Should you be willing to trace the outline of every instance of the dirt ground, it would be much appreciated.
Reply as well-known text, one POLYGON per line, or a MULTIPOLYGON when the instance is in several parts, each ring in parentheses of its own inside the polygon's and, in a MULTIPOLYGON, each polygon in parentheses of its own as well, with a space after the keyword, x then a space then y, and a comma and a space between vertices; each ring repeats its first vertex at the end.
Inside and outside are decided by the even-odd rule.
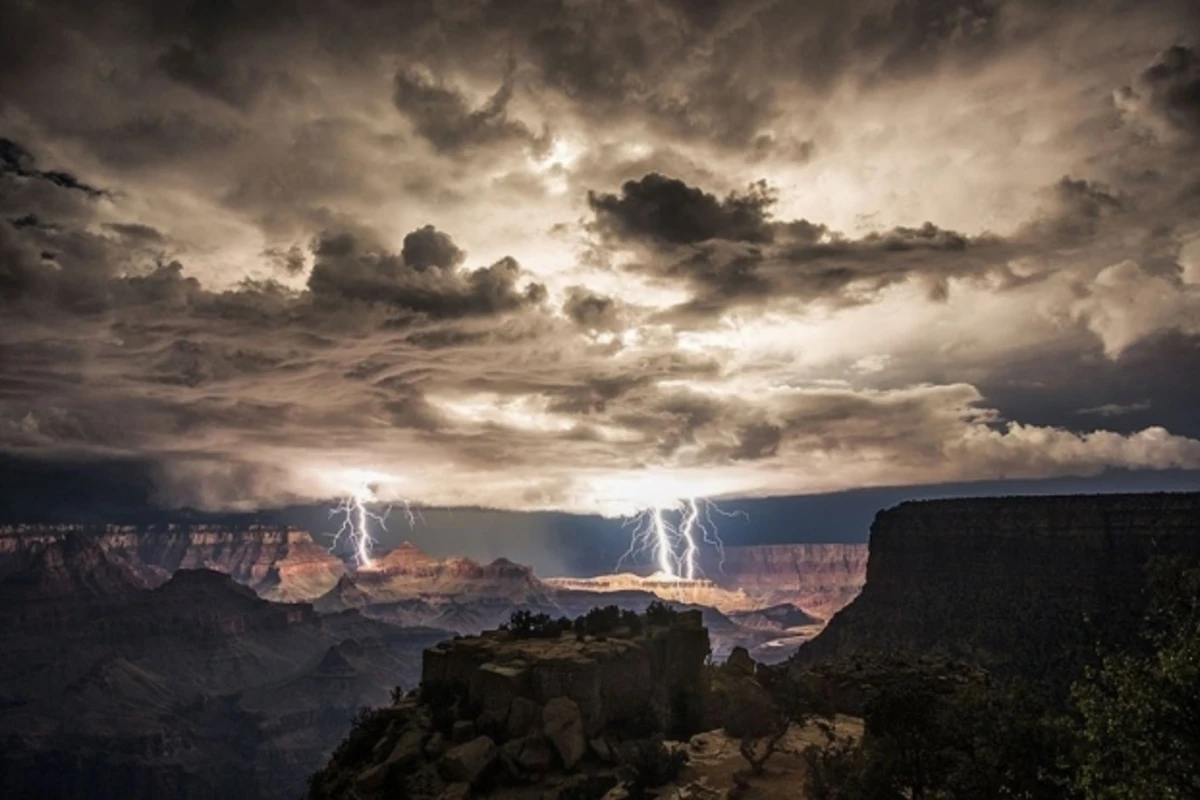
MULTIPOLYGON (((737 740, 730 739, 719 730, 694 736, 689 745, 690 762, 674 785, 674 791, 664 790, 659 796, 673 800, 713 800, 724 797, 727 790, 733 787, 733 773, 748 767, 739 752, 737 740)), ((746 800, 799 800, 803 799, 802 784, 805 767, 800 754, 810 744, 825 744, 825 736, 814 723, 802 729, 793 728, 778 750, 767 763, 764 774, 751 778, 751 790, 740 796, 746 800)), ((839 715, 835 720, 835 732, 838 737, 857 738, 862 735, 862 720, 839 715)))

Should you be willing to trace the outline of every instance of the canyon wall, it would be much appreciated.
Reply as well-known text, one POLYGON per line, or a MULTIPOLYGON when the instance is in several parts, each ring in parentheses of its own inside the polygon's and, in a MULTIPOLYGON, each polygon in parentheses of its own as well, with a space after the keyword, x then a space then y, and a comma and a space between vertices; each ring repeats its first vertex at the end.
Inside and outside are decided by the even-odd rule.
POLYGON ((146 586, 157 586, 178 569, 210 569, 227 574, 267 598, 280 601, 312 600, 332 588, 344 572, 343 563, 314 541, 309 533, 288 527, 255 525, 234 528, 216 525, 123 526, 119 525, 0 525, 0 576, 22 569, 41 546, 75 534, 95 539, 113 561, 126 565, 146 586))
POLYGON ((727 547, 720 553, 714 550, 705 552, 702 563, 705 573, 719 586, 733 590, 741 590, 765 607, 790 602, 817 616, 827 619, 854 599, 862 588, 866 574, 868 549, 866 544, 832 544, 820 543, 727 547))
POLYGON ((6 649, 0 664, 0 781, 9 796, 139 800, 167 798, 294 798, 302 792, 304 780, 342 737, 358 707, 383 703, 394 685, 414 686, 419 677, 422 650, 450 635, 442 630, 397 628, 350 611, 319 616, 309 604, 268 602, 227 574, 204 569, 179 571, 159 587, 147 589, 121 564, 111 559, 94 537, 73 534, 48 542, 30 557, 30 564, 0 580, 0 637, 6 649))
POLYGON ((1119 643, 1133 637, 1144 603, 1145 564, 1154 556, 1200 556, 1200 493, 988 498, 907 502, 879 513, 872 526, 866 582, 858 597, 832 619, 824 631, 796 654, 800 663, 847 655, 898 650, 942 653, 984 665, 999 672, 1022 674, 1049 681, 1069 679, 1093 656, 1097 642, 1119 643))

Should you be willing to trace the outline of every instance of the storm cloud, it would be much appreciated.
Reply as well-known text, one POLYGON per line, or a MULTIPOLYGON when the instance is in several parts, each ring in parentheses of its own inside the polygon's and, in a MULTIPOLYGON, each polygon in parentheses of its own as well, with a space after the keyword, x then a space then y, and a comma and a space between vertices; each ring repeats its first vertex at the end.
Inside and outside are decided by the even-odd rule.
POLYGON ((1200 423, 1190 405, 1200 373, 1200 114, 1196 3, 1042 2, 585 2, 160 4, 54 1, 0 6, 0 458, 55 464, 137 464, 137 497, 167 505, 242 508, 341 494, 369 477, 382 496, 426 503, 622 512, 679 497, 797 494, 869 486, 1096 475, 1110 469, 1200 469, 1200 423))

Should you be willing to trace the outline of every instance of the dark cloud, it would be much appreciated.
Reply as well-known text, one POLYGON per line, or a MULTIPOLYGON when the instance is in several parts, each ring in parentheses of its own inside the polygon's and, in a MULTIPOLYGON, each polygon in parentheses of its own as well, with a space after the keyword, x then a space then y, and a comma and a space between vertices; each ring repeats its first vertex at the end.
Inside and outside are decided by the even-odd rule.
POLYGON ((573 322, 586 329, 603 331, 608 330, 618 330, 622 325, 621 314, 617 303, 613 298, 591 292, 584 287, 578 286, 571 288, 563 305, 563 311, 573 322))
POLYGON ((168 241, 167 237, 161 232, 150 226, 137 223, 107 223, 104 227, 126 238, 142 242, 162 244, 168 241))
POLYGON ((447 153, 519 141, 531 146, 545 146, 525 124, 509 117, 508 106, 515 90, 511 73, 499 88, 479 107, 472 108, 462 93, 416 71, 404 70, 395 75, 393 100, 398 110, 410 119, 416 131, 440 152, 447 153))
POLYGON ((773 198, 765 184, 752 185, 744 194, 733 193, 722 199, 678 180, 651 172, 639 180, 626 181, 622 186, 620 195, 589 192, 588 201, 602 229, 619 237, 677 244, 691 244, 716 239, 742 242, 762 243, 772 241, 773 232, 767 213, 773 198))
POLYGON ((243 67, 217 53, 192 46, 176 43, 167 48, 158 58, 158 64, 169 77, 201 93, 214 97, 235 107, 246 107, 259 96, 266 84, 266 75, 255 66, 243 67))
POLYGON ((1134 85, 1122 87, 1116 94, 1117 102, 1135 112, 1149 115, 1167 126, 1190 136, 1200 136, 1200 57, 1194 48, 1178 43, 1164 51, 1138 78, 1134 85))
POLYGON ((406 236, 405 249, 414 260, 411 264, 405 257, 370 245, 347 233, 324 236, 317 241, 313 249, 316 261, 308 280, 308 288, 315 296, 385 304, 400 309, 439 318, 499 314, 538 305, 545 299, 546 291, 541 284, 531 282, 521 288, 522 269, 514 259, 506 257, 487 267, 463 270, 455 269, 462 255, 447 235, 428 227, 414 232, 417 238, 411 241, 406 236))
POLYGON ((293 245, 286 250, 279 248, 268 248, 263 255, 281 270, 290 275, 298 275, 305 269, 307 262, 304 250, 298 245, 293 245))
POLYGON ((729 453, 729 458, 736 461, 747 460, 754 460, 776 456, 784 433, 779 426, 765 423, 744 426, 737 431, 737 446, 729 453))
POLYGON ((78 191, 91 198, 104 197, 108 192, 87 184, 71 173, 61 170, 42 170, 37 168, 34 156, 26 149, 12 140, 0 137, 0 173, 23 178, 45 181, 61 188, 78 191))
MULTIPOLYGON (((1011 278, 1003 259, 1016 250, 1014 244, 990 235, 971 237, 927 222, 919 227, 901 226, 852 239, 805 220, 775 221, 767 214, 774 193, 762 182, 745 194, 732 194, 724 200, 681 181, 653 173, 638 181, 625 182, 621 195, 588 193, 599 230, 620 241, 649 243, 658 247, 631 263, 627 269, 670 281, 680 281, 693 288, 694 298, 676 310, 676 314, 710 318, 731 306, 793 299, 826 301, 836 305, 869 302, 880 289, 909 278, 925 282, 931 295, 944 300, 947 280, 991 273, 1011 278)), ((1099 216, 1103 194, 1098 192, 1081 212, 1099 216)), ((1070 183, 1064 191, 1076 193, 1080 188, 1070 183)))
POLYGON ((427 225, 419 229, 411 232, 404 237, 401 255, 406 265, 416 270, 424 270, 430 267, 448 269, 456 267, 462 263, 467 255, 456 246, 451 238, 431 225, 427 225))
POLYGON ((279 0, 179 4, 53 0, 0 5, 0 275, 0 452, 102 458, 138 453, 154 491, 137 502, 236 504, 345 492, 342 472, 366 467, 396 474, 421 500, 595 509, 612 484, 633 483, 638 497, 674 480, 705 493, 776 493, 891 482, 1091 473, 1115 465, 1149 468, 1198 463, 1186 379, 1195 370, 1197 167, 1187 159, 1195 133, 1196 52, 1183 44, 1148 60, 1199 18, 1188 0, 1100 7, 1082 0, 879 0, 800 4, 761 0, 553 0, 389 3, 279 0), (1117 103, 1134 125, 1119 125, 1107 92, 1130 81, 1117 103))

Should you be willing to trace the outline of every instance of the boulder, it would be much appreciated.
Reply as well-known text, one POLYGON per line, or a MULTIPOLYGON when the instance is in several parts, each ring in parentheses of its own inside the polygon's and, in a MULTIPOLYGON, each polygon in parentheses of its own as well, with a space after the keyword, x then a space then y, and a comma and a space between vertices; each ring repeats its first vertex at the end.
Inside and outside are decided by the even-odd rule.
POLYGON ((516 760, 520 768, 526 772, 536 774, 544 774, 551 769, 553 761, 553 753, 547 740, 541 737, 529 737, 521 741, 522 745, 516 760))
POLYGON ((469 701, 482 707, 479 717, 480 724, 504 724, 507 719, 510 707, 514 699, 528 693, 529 671, 522 666, 502 665, 486 662, 471 674, 469 685, 469 701))
POLYGON ((447 781, 473 783, 495 760, 497 752, 494 742, 488 736, 480 736, 470 741, 456 746, 447 751, 439 761, 439 769, 441 774, 447 781))
POLYGON ((429 738, 424 747, 424 751, 427 756, 432 759, 436 759, 442 755, 446 750, 448 746, 446 739, 441 732, 435 732, 429 738))
POLYGON ((594 733, 599 731, 607 721, 600 677, 600 666, 598 660, 578 652, 536 662, 531 666, 532 680, 532 700, 545 704, 558 697, 565 697, 574 701, 581 711, 590 731, 594 733))
POLYGON ((520 780, 524 780, 549 773, 553 769, 555 756, 548 741, 542 736, 531 736, 508 741, 500 749, 500 757, 511 775, 520 780))
POLYGON ((593 775, 579 774, 568 776, 560 783, 542 793, 542 800, 567 800, 567 798, 592 797, 602 797, 615 787, 617 781, 611 774, 598 774, 593 775))
POLYGON ((369 767, 360 773, 355 780, 355 788, 358 792, 370 794, 374 792, 382 787, 389 771, 389 767, 383 764, 373 766, 369 767))
POLYGON ((564 697, 556 697, 548 702, 543 709, 543 727, 546 736, 553 745, 561 760, 565 769, 570 770, 577 764, 586 752, 587 742, 585 738, 583 720, 579 707, 574 701, 564 697))
POLYGON ((469 720, 460 720, 453 723, 451 730, 450 738, 452 742, 461 744, 474 738, 476 730, 474 722, 469 720))
POLYGON ((380 738, 372 748, 372 754, 376 762, 384 760, 384 759, 396 742, 397 734, 397 722, 393 720, 389 723, 385 732, 384 736, 380 738))
POLYGON ((438 800, 468 800, 471 796, 471 789, 470 784, 461 782, 448 785, 442 793, 438 796, 438 800))
POLYGON ((515 697, 510 707, 506 727, 507 733, 510 737, 519 738, 534 732, 541 727, 541 708, 533 701, 524 697, 515 697))
POLYGON ((589 743, 590 748, 600 761, 607 763, 615 763, 616 759, 616 755, 609 743, 604 738, 593 738, 589 743))

